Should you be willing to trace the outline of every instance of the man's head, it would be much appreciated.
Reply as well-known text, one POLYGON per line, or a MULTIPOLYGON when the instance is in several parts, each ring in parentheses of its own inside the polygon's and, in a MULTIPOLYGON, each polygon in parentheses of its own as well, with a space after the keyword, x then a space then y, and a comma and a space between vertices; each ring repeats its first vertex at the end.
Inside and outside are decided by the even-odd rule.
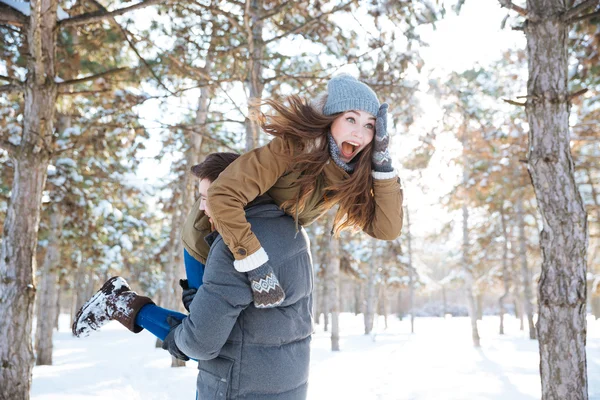
POLYGON ((239 154, 226 152, 219 153, 213 153, 207 156, 203 162, 196 165, 192 166, 191 170, 192 174, 200 180, 199 184, 200 204, 200 210, 203 210, 208 217, 210 217, 210 209, 207 203, 207 191, 211 184, 216 180, 220 173, 224 171, 229 165, 239 157, 239 154))

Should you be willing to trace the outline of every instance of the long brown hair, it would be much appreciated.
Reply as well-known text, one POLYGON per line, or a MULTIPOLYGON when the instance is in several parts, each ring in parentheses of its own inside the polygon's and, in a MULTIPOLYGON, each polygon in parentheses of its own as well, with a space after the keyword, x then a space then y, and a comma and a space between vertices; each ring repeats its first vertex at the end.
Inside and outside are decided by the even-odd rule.
MULTIPOLYGON (((309 197, 315 189, 314 183, 325 167, 330 157, 327 135, 333 122, 340 114, 325 116, 318 111, 305 100, 295 94, 287 98, 289 105, 273 100, 268 100, 264 102, 273 108, 276 114, 267 116, 262 115, 261 125, 265 132, 283 139, 287 145, 287 151, 293 159, 292 172, 301 172, 298 182, 300 186, 299 198, 286 201, 280 206, 292 215, 303 211, 309 197)), ((334 232, 337 236, 343 229, 363 229, 373 221, 375 210, 375 204, 372 191, 373 178, 371 174, 372 142, 355 157, 356 165, 349 178, 339 184, 326 187, 325 207, 330 208, 337 204, 340 204, 334 220, 334 232)))

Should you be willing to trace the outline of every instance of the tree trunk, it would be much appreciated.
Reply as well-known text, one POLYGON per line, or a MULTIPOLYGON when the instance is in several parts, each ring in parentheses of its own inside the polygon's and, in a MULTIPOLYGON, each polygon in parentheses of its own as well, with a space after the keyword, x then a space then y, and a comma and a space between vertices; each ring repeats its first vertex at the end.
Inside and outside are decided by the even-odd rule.
POLYGON ((476 296, 477 314, 477 318, 480 322, 482 320, 483 316, 483 295, 480 293, 479 292, 476 296))
POLYGON ((249 151, 258 146, 258 142, 261 129, 259 124, 260 106, 264 85, 262 75, 263 70, 262 63, 264 49, 263 30, 264 20, 260 18, 263 7, 263 0, 246 0, 245 5, 244 22, 244 26, 246 30, 248 49, 250 57, 248 61, 248 73, 246 84, 249 93, 248 108, 248 116, 245 121, 246 129, 246 151, 249 151))
POLYGON ((447 313, 447 297, 446 290, 447 290, 445 286, 442 286, 442 292, 443 310, 443 315, 444 317, 447 313))
POLYGON ((499 333, 500 335, 504 335, 504 319, 505 309, 504 302, 509 294, 510 288, 509 280, 508 259, 508 231, 506 225, 506 221, 503 207, 501 208, 500 215, 504 242, 503 240, 502 268, 502 277, 504 292, 498 301, 499 303, 500 320, 499 333))
POLYGON ((410 313, 411 333, 414 333, 414 323, 415 319, 414 314, 414 290, 415 272, 413 267, 412 258, 412 240, 410 218, 410 212, 407 206, 406 208, 406 215, 407 243, 408 256, 409 280, 409 305, 410 313))
POLYGON ((478 331, 477 320, 477 306, 475 296, 473 292, 474 280, 473 275, 469 261, 468 253, 469 249, 468 232, 468 210, 466 205, 462 207, 463 215, 463 268, 466 273, 466 283, 465 281, 467 299, 468 301, 472 332, 472 339, 475 347, 480 347, 480 337, 478 331))
POLYGON ((526 110, 530 128, 529 139, 528 166, 543 224, 540 240, 543 257, 542 267, 538 291, 539 317, 537 327, 539 340, 542 389, 542 399, 588 399, 585 343, 586 339, 586 263, 588 236, 586 212, 574 178, 574 166, 570 150, 568 72, 568 58, 567 49, 568 25, 559 18, 567 11, 565 0, 527 0, 528 12, 536 21, 529 20, 525 26, 529 66, 528 88, 526 110))
POLYGON ((372 332, 377 298, 376 291, 376 277, 377 261, 376 252, 377 246, 376 239, 371 239, 372 247, 372 252, 371 261, 368 266, 368 272, 366 286, 366 296, 364 316, 365 334, 369 334, 372 332))
POLYGON ((57 1, 53 0, 32 0, 31 5, 31 14, 26 32, 29 49, 26 83, 24 89, 24 113, 22 138, 19 147, 8 152, 13 161, 14 171, 11 195, 4 222, 0 261, 0 291, 3 300, 0 305, 0 399, 5 400, 29 399, 34 355, 31 341, 33 309, 35 298, 35 264, 36 246, 40 215, 40 206, 53 144, 53 126, 57 89, 54 66, 55 57, 57 1))
POLYGON ((363 301, 364 301, 363 291, 363 287, 362 283, 358 283, 353 287, 355 288, 354 305, 354 312, 355 316, 357 316, 361 313, 363 301))
POLYGON ((60 266, 62 229, 64 217, 59 205, 55 205, 50 220, 50 227, 51 235, 48 242, 46 253, 40 275, 41 281, 38 289, 39 293, 37 316, 37 325, 35 338, 36 356, 36 365, 52 365, 53 338, 53 330, 56 324, 56 319, 59 313, 58 306, 58 269, 60 266))
POLYGON ((521 196, 518 196, 515 204, 519 234, 519 256, 521 264, 521 269, 523 289, 523 301, 524 311, 527 317, 529 329, 529 335, 530 339, 536 339, 536 333, 533 318, 533 314, 531 279, 527 261, 527 239, 525 233, 525 224, 522 200, 521 196))
POLYGON ((340 351, 339 340, 339 317, 340 295, 339 291, 340 277, 340 261, 339 238, 332 236, 330 242, 329 262, 327 272, 327 280, 329 283, 329 288, 328 292, 331 315, 331 351, 340 351))

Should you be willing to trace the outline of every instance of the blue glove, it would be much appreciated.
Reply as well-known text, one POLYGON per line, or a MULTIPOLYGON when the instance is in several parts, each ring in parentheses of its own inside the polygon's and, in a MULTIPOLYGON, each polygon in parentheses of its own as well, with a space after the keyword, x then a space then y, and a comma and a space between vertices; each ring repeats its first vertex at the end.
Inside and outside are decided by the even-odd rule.
POLYGON ((382 103, 379 109, 376 118, 376 129, 374 141, 373 155, 372 158, 373 170, 377 172, 392 172, 393 170, 391 157, 388 151, 389 143, 389 135, 387 131, 387 112, 389 105, 386 103, 382 103))
POLYGON ((162 348, 170 353, 174 357, 180 360, 187 361, 189 360, 189 357, 184 354, 177 346, 175 340, 175 328, 183 322, 171 316, 167 316, 167 321, 171 329, 165 338, 162 344, 162 348))

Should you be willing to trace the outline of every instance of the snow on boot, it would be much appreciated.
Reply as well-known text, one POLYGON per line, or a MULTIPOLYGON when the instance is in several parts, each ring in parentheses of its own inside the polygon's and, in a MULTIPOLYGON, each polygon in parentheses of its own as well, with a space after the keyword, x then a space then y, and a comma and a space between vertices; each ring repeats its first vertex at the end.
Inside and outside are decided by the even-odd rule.
POLYGON ((89 335, 91 331, 97 330, 111 320, 116 320, 134 333, 140 333, 143 329, 135 324, 135 318, 140 309, 145 305, 150 304, 154 304, 150 298, 142 296, 131 290, 125 279, 117 276, 111 278, 105 282, 101 289, 84 304, 78 312, 72 326, 72 331, 75 336, 80 337, 84 337, 89 335))

